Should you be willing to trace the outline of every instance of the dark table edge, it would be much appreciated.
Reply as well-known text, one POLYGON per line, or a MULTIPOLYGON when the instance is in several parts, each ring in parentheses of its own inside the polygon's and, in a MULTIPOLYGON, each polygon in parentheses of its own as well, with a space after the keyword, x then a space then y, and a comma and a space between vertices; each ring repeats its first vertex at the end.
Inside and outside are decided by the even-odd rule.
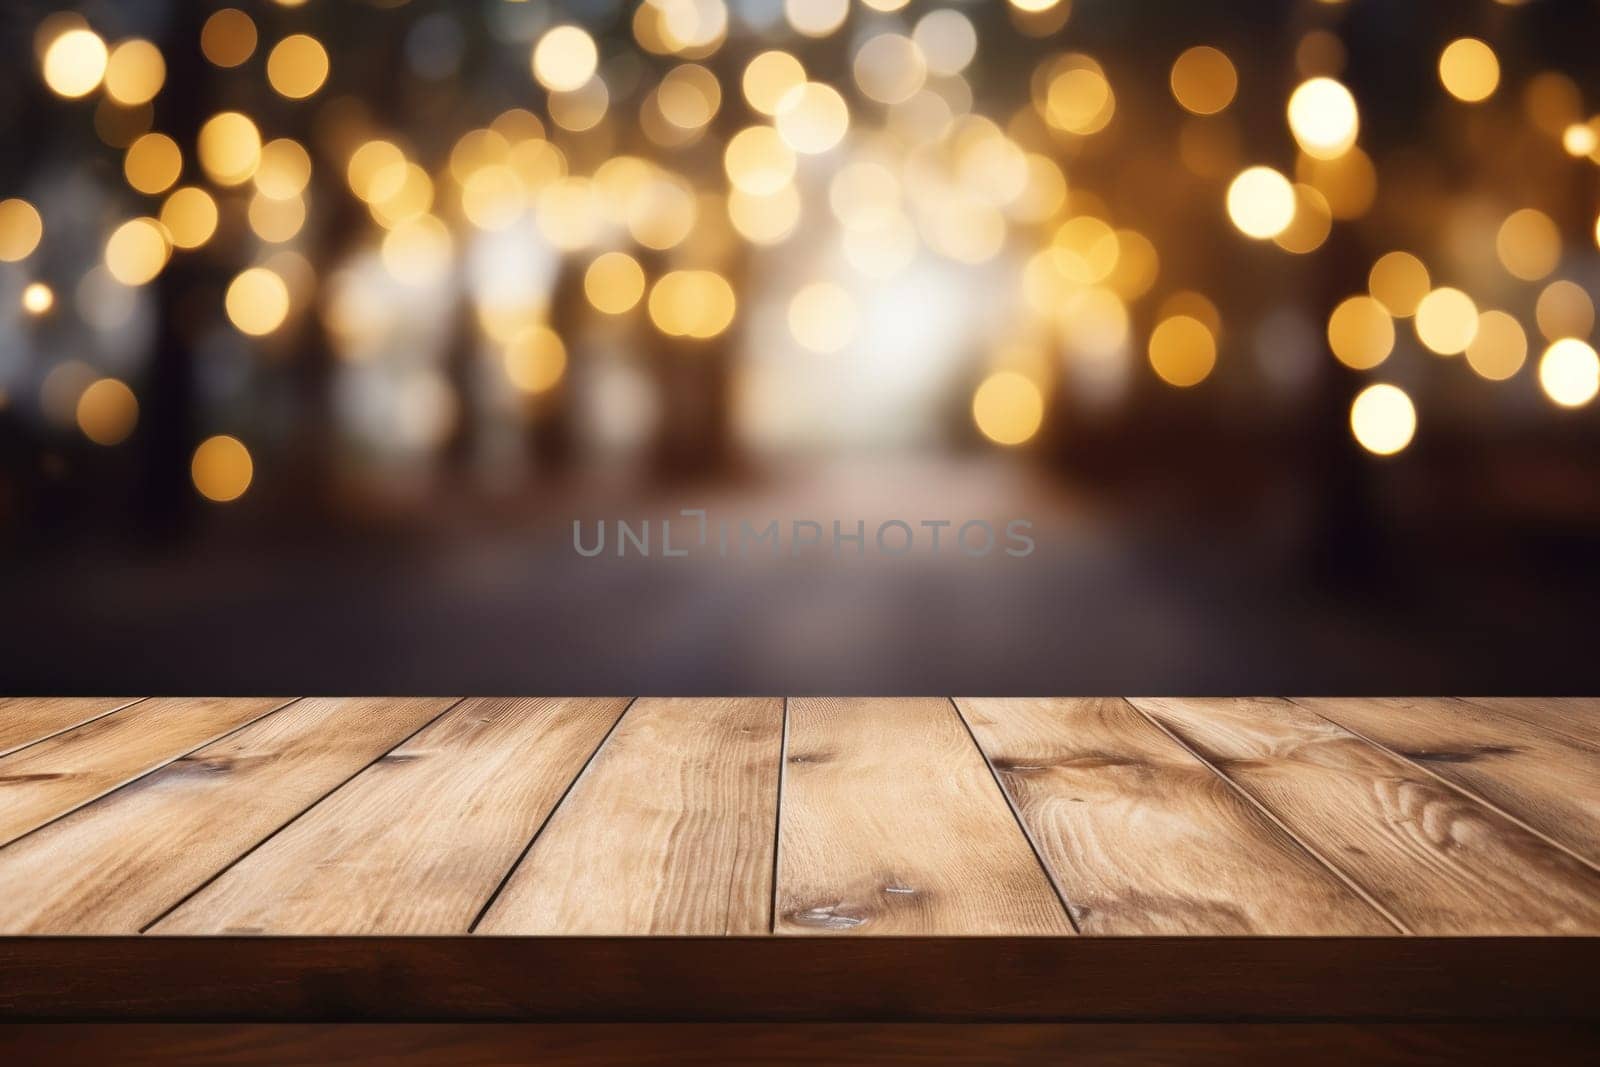
POLYGON ((684 1022, 1551 1021, 1600 1021, 1600 938, 1325 938, 1207 937, 1065 938, 279 937, 145 937, 0 937, 0 1022, 61 1021, 231 1022, 684 1022))

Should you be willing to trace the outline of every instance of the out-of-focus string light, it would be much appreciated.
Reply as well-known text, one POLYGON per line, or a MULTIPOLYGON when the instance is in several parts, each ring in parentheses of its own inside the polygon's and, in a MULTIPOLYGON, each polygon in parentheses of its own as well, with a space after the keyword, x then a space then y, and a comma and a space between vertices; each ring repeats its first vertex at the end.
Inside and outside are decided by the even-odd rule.
POLYGON ((1219 49, 1206 45, 1197 45, 1186 50, 1177 57, 1170 71, 1169 82, 1175 100, 1186 110, 1197 115, 1213 115, 1225 110, 1233 101, 1238 89, 1237 71, 1228 56, 1219 49))
POLYGON ((971 407, 974 423, 982 434, 991 441, 1004 446, 1021 445, 1034 437, 1042 424, 1044 411, 1043 395, 1036 384, 1020 372, 1006 370, 993 373, 983 380, 974 393, 971 407))
POLYGON ((1589 344, 1575 338, 1563 338, 1550 345, 1541 358, 1539 369, 1540 386, 1550 400, 1562 408, 1577 408, 1589 404, 1600 390, 1600 358, 1589 344))
POLYGON ((78 397, 75 407, 75 418, 81 432, 93 443, 108 447, 122 443, 132 434, 138 422, 139 406, 136 397, 126 384, 114 378, 101 378, 89 384, 78 397))
POLYGON ((182 170, 183 162, 181 150, 170 137, 159 133, 150 133, 139 138, 129 147, 124 160, 124 174, 130 186, 138 192, 148 195, 158 195, 170 188, 177 182, 182 170))
POLYGON ((1287 115, 1291 131, 1303 152, 1318 159, 1335 159, 1345 154, 1355 144, 1359 131, 1359 112, 1353 96, 1343 84, 1329 77, 1316 77, 1306 81, 1296 88, 1288 102, 1287 115))
POLYGON ((216 202, 206 190, 192 185, 172 191, 163 204, 159 218, 175 248, 186 250, 196 249, 207 243, 216 231, 219 217, 216 202))
POLYGON ((1471 369, 1481 377, 1490 381, 1502 381, 1514 376, 1527 360, 1528 344, 1526 333, 1515 317, 1503 311, 1490 309, 1480 313, 1475 336, 1465 351, 1466 360, 1471 369))
POLYGON ((1393 251, 1381 256, 1374 264, 1369 274, 1369 291, 1394 317, 1405 318, 1414 314, 1419 303, 1433 288, 1426 265, 1416 256, 1404 251, 1393 251))
POLYGON ((236 276, 229 286, 225 296, 225 310, 230 321, 240 332, 253 337, 267 336, 277 330, 285 320, 290 309, 290 295, 286 284, 280 276, 268 269, 258 267, 245 270, 236 276))
POLYGON ((1487 99, 1495 92, 1500 80, 1500 69, 1497 56, 1488 44, 1476 38, 1464 37, 1452 41, 1441 53, 1438 63, 1438 73, 1444 87, 1451 95, 1464 102, 1477 103, 1487 99))
POLYGON ((1365 370, 1378 366, 1389 357, 1395 342, 1395 331, 1393 321, 1383 304, 1373 297, 1359 295, 1348 298, 1339 304, 1330 315, 1327 328, 1327 336, 1331 351, 1340 362, 1354 369, 1365 370))
POLYGON ((1440 355, 1455 355, 1464 352, 1475 337, 1478 325, 1478 310, 1470 297, 1459 289, 1442 287, 1431 291, 1418 303, 1414 323, 1419 340, 1431 351, 1440 355))
POLYGON ((47 86, 58 95, 70 99, 84 98, 100 87, 105 76, 109 55, 105 42, 98 34, 86 28, 75 28, 60 34, 48 45, 43 58, 43 76, 47 86))
POLYGON ((600 255, 587 268, 584 281, 585 293, 591 305, 603 313, 610 315, 622 315, 636 307, 643 296, 646 284, 644 271, 636 259, 624 252, 612 251, 600 255))
POLYGON ((199 135, 198 152, 202 167, 213 182, 226 187, 238 186, 251 179, 260 165, 262 146, 259 131, 253 121, 241 112, 222 112, 208 120, 202 127, 199 135))
POLYGON ((1537 299, 1535 317, 1541 334, 1550 342, 1567 337, 1587 338, 1593 330, 1595 322, 1595 308, 1592 299, 1583 287, 1569 280, 1557 280, 1544 288, 1537 299))
POLYGON ((249 450, 241 441, 231 435, 218 435, 206 439, 198 446, 191 459, 190 470, 192 483, 201 496, 214 503, 230 503, 243 496, 253 480, 254 466, 249 450))
POLYGON ((1148 344, 1148 354, 1151 367, 1166 384, 1181 388, 1192 387, 1205 380, 1216 365, 1217 353, 1216 340, 1204 323, 1187 315, 1174 315, 1163 320, 1153 329, 1148 344))
POLYGON ((727 330, 735 318, 737 304, 732 287, 725 278, 711 270, 679 270, 670 272, 658 280, 649 293, 648 308, 651 320, 665 335, 700 340, 712 339, 727 330))
POLYGON ((822 355, 837 352, 848 346, 856 333, 858 313, 855 302, 848 292, 836 283, 824 281, 809 284, 798 291, 788 306, 788 323, 792 337, 805 349, 822 355))
POLYGON ((31 282, 24 288, 21 298, 21 305, 24 311, 31 316, 38 317, 46 315, 52 310, 55 304, 55 294, 48 284, 40 282, 31 282))
POLYGON ((845 137, 850 121, 849 109, 843 97, 832 86, 819 82, 807 82, 789 90, 780 101, 775 118, 776 127, 783 140, 795 151, 805 154, 821 154, 833 149, 845 137))
POLYGON ((1387 456, 1401 452, 1410 444, 1416 432, 1417 422, 1415 408, 1409 396, 1401 389, 1393 385, 1382 383, 1366 387, 1353 401, 1350 413, 1350 425, 1357 442, 1374 455, 1387 456))
POLYGON ((1254 166, 1240 173, 1229 186, 1226 201, 1229 217, 1242 234, 1253 239, 1266 240, 1281 234, 1293 221, 1296 202, 1293 186, 1285 176, 1270 167, 1254 166))
POLYGON ((147 40, 133 39, 118 44, 109 53, 104 78, 105 91, 112 100, 125 107, 135 107, 152 101, 160 91, 166 79, 166 63, 158 47, 147 40))
POLYGON ((527 394, 538 394, 547 392, 556 386, 564 376, 568 361, 566 347, 561 338, 546 325, 536 324, 520 332, 507 347, 504 360, 507 377, 516 388, 527 394))
POLYGON ((598 50, 594 40, 582 27, 564 23, 550 29, 541 37, 532 54, 532 67, 535 78, 548 90, 556 92, 570 92, 579 89, 594 76, 598 65, 598 50))
POLYGON ((1513 213, 1505 219, 1496 235, 1496 251, 1501 263, 1510 274, 1523 281, 1537 281, 1546 277, 1555 270, 1559 263, 1561 252, 1560 233, 1554 222, 1542 212, 1533 208, 1524 208, 1513 213))
POLYGON ((29 201, 16 198, 0 201, 0 262, 18 262, 33 254, 43 236, 43 222, 38 212, 29 201))
POLYGON ((274 90, 287 99, 302 100, 314 95, 327 80, 331 68, 327 51, 316 38, 305 34, 293 34, 283 39, 272 49, 267 62, 268 81, 274 90))
POLYGON ((166 266, 171 254, 171 246, 165 230, 157 220, 149 218, 137 218, 123 223, 110 236, 105 249, 105 266, 116 281, 128 286, 142 286, 154 280, 166 266))
POLYGON ((254 21, 243 11, 233 8, 224 8, 211 15, 202 28, 201 43, 202 52, 213 65, 224 68, 233 68, 242 65, 253 55, 258 43, 258 33, 254 21))
POLYGON ((769 50, 754 57, 745 67, 741 83, 747 101, 753 109, 767 116, 776 115, 778 106, 789 91, 805 83, 807 78, 803 65, 790 53, 780 50, 769 50))

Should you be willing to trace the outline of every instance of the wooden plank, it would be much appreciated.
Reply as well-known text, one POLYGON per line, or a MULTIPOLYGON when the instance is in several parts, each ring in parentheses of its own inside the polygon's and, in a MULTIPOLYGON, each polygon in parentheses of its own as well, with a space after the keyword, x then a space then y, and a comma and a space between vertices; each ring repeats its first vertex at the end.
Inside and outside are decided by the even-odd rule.
POLYGON ((1181 1064, 1185 1067, 1235 1067, 1292 1062, 1299 1067, 1345 1067, 1352 1063, 1411 1063, 1534 1062, 1547 1067, 1591 1062, 1600 1031, 1593 1025, 1565 1023, 1018 1023, 949 1025, 937 1023, 665 1023, 634 1023, 105 1024, 0 1026, 0 1042, 20 1064, 116 1063, 119 1067, 164 1067, 205 1064, 215 1067, 267 1067, 311 1063, 334 1067, 381 1063, 388 1067, 435 1067, 439 1064, 538 1064, 542 1067, 618 1067, 643 1063, 730 1067, 769 1064, 905 1065, 960 1064, 964 1067, 1008 1067, 1028 1063, 1070 1063, 1079 1067, 1181 1064))
POLYGON ((0 698, 0 757, 50 736, 126 706, 136 698, 118 697, 114 698, 0 698))
POLYGON ((150 930, 162 934, 463 934, 628 703, 620 699, 473 699, 462 702, 244 858, 150 930))
POLYGON ((71 1020, 193 1022, 515 1021, 572 1023, 676 1020, 685 1022, 920 1021, 944 1024, 984 1021, 1306 1020, 1600 1021, 1593 976, 1600 967, 1600 938, 948 937, 846 938, 322 937, 143 938, 0 938, 0 1022, 71 1020))
POLYGON ((790 701, 780 825, 775 932, 782 934, 954 935, 1071 934, 1071 924, 976 746, 947 699, 838 699, 798 698, 790 701))
POLYGON ((632 707, 543 830, 476 929, 485 934, 634 935, 748 935, 769 933, 773 856, 784 717, 782 699, 641 699, 632 707))
POLYGON ((1568 735, 1593 747, 1600 747, 1600 698, 1497 698, 1473 697, 1465 698, 1466 702, 1503 716, 1517 719, 1568 735))
POLYGON ((171 763, 47 825, 0 850, 0 930, 8 934, 109 934, 137 932, 292 818, 452 704, 442 699, 304 699, 171 763))
POLYGON ((1341 870, 1412 931, 1433 934, 1531 934, 1600 932, 1600 874, 1508 819, 1304 708, 1276 699, 1193 700, 1140 698, 1134 701, 1279 818, 1290 831, 1341 870))
POLYGON ((283 698, 161 698, 146 700, 88 722, 0 758, 0 846, 196 748, 287 703, 283 698))
POLYGON ((1463 788, 1587 860, 1591 866, 1600 866, 1600 749, 1518 719, 1509 719, 1461 701, 1363 698, 1305 698, 1294 701, 1417 764, 1438 777, 1463 788))
POLYGON ((1050 870, 1079 931, 1107 935, 1194 934, 1393 934, 1396 927, 1207 766, 1119 698, 1080 699, 962 699, 958 705, 1050 870))

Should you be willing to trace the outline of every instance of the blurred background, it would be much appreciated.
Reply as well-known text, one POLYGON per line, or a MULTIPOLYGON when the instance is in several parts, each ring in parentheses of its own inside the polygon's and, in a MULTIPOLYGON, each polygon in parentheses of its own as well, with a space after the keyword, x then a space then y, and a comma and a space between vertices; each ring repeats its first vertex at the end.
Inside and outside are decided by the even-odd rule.
POLYGON ((6 3, 0 29, 0 689, 8 693, 213 692, 928 693, 1593 692, 1600 539, 1600 362, 1591 346, 1600 269, 1600 6, 1589 0, 1150 0, 122 0, 6 3), (1027 558, 953 556, 579 557, 572 524, 671 518, 687 507, 737 521, 1032 520, 1037 550, 1027 558))

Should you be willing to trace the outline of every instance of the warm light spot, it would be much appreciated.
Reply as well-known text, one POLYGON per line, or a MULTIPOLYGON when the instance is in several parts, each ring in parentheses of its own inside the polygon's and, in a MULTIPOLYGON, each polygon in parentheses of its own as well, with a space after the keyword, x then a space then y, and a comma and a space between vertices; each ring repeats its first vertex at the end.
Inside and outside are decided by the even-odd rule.
POLYGON ((32 254, 42 238, 43 228, 41 217, 35 208, 25 200, 14 198, 0 201, 0 262, 18 262, 32 254))
POLYGON ((1415 314, 1415 326, 1418 337, 1427 348, 1440 355, 1452 355, 1464 352, 1475 336, 1478 322, 1478 311, 1472 299, 1465 293, 1457 289, 1445 287, 1432 290, 1418 304, 1415 314))
POLYGON ((201 45, 203 53, 210 62, 219 67, 230 68, 242 65, 254 52, 258 42, 257 29, 252 19, 240 10, 228 8, 220 10, 208 18, 202 30, 201 45))
POLYGON ((987 377, 975 391, 972 402, 972 413, 975 424, 982 434, 995 443, 1007 446, 1021 445, 1035 436, 1043 422, 1044 404, 1042 393, 1036 384, 1023 374, 1013 371, 999 371, 987 377))
POLYGON ((575 132, 581 132, 592 129, 603 121, 610 105, 610 94, 605 80, 595 76, 578 88, 569 92, 553 91, 549 94, 547 104, 552 122, 561 128, 575 132))
POLYGON ((1110 122, 1115 112, 1115 94, 1099 63, 1087 55, 1069 54, 1058 59, 1049 71, 1043 103, 1043 115, 1052 127, 1078 136, 1090 136, 1103 130, 1110 122))
POLYGON ((191 186, 175 190, 166 200, 160 213, 160 220, 176 249, 191 250, 203 246, 215 233, 218 222, 218 210, 215 200, 203 189, 191 186))
POLYGON ((598 51, 594 40, 584 29, 568 24, 555 26, 542 36, 535 48, 532 57, 532 67, 535 78, 549 91, 570 92, 579 89, 594 76, 598 65, 598 51))
POLYGON ((601 204, 590 180, 578 177, 568 177, 552 183, 540 191, 535 207, 535 216, 540 233, 556 248, 566 251, 574 251, 590 245, 598 236, 601 224, 601 204))
POLYGON ((1164 319, 1152 331, 1148 346, 1149 361, 1156 374, 1164 381, 1176 387, 1191 387, 1205 380, 1216 364, 1217 351, 1215 338, 1205 324, 1190 316, 1178 315, 1164 319))
POLYGON ((909 38, 896 33, 884 33, 868 39, 856 53, 853 64, 854 80, 865 96, 880 103, 895 104, 907 100, 923 87, 929 68, 918 45, 909 38))
POLYGON ((858 317, 855 301, 841 286, 831 282, 816 282, 801 288, 791 300, 788 311, 788 323, 791 334, 801 347, 820 354, 837 352, 845 348, 855 336, 858 317))
POLYGON ((657 88, 657 105, 662 116, 681 130, 698 130, 706 126, 715 116, 721 105, 721 87, 715 76, 706 67, 690 63, 676 66, 662 78, 657 88))
POLYGON ((223 112, 208 120, 202 128, 199 137, 199 156, 202 167, 213 181, 224 186, 235 186, 251 179, 260 163, 262 147, 258 128, 248 117, 238 112, 223 112))
POLYGON ((1560 234, 1554 222, 1542 212, 1532 208, 1525 208, 1508 216, 1496 234, 1496 251, 1504 268, 1515 277, 1525 281, 1537 281, 1551 274, 1559 263, 1561 252, 1560 234))
POLYGON ((299 197, 309 185, 312 175, 312 161, 306 149, 296 141, 288 138, 280 138, 263 145, 259 167, 254 175, 255 186, 262 195, 275 199, 286 200, 299 197))
POLYGON ((134 190, 147 195, 161 194, 175 184, 181 173, 183 163, 181 151, 175 141, 163 134, 151 133, 138 138, 129 148, 124 159, 124 173, 129 184, 134 190))
POLYGON ((586 271, 584 284, 586 296, 593 307, 605 314, 620 315, 632 310, 642 298, 646 283, 644 271, 638 261, 626 253, 613 251, 605 253, 595 259, 586 271))
POLYGON ((1600 147, 1600 133, 1597 133, 1595 126, 1589 123, 1574 122, 1565 127, 1561 137, 1563 149, 1568 155, 1579 158, 1591 155, 1600 147))
POLYGON ((732 324, 736 311, 736 299, 731 286, 721 275, 709 270, 677 270, 669 273, 657 281, 651 290, 648 305, 651 321, 665 334, 699 339, 713 338, 725 331, 732 324))
POLYGON ((1539 380, 1544 393, 1557 405, 1569 408, 1581 407, 1592 401, 1600 387, 1600 358, 1589 344, 1574 338, 1565 338, 1552 343, 1542 356, 1539 367, 1539 380))
POLYGON ((1303 153, 1296 162, 1296 179, 1314 187, 1326 197, 1330 212, 1335 219, 1346 220, 1362 217, 1371 207, 1377 195, 1377 173, 1371 160, 1357 145, 1335 159, 1325 160, 1303 153))
POLYGON ((48 45, 43 58, 43 76, 48 87, 60 96, 71 99, 84 97, 99 88, 105 75, 108 62, 108 52, 104 41, 94 32, 85 28, 75 28, 60 34, 48 45))
POLYGON ((1476 335, 1465 351, 1466 360, 1473 371, 1487 380, 1498 381, 1510 378, 1522 367, 1527 358, 1528 344, 1525 332, 1514 316, 1500 310, 1487 310, 1480 315, 1476 335))
POLYGON ((971 62, 976 54, 978 41, 976 31, 970 19, 960 11, 947 7, 936 9, 922 16, 913 28, 912 38, 926 65, 928 71, 938 76, 951 77, 959 75, 971 62))
POLYGON ((783 6, 786 19, 795 31, 805 36, 817 38, 829 36, 842 25, 849 13, 849 0, 784 0, 783 6))
POLYGON ((197 491, 208 500, 218 503, 228 503, 241 497, 250 486, 253 476, 253 461, 245 445, 233 436, 219 435, 208 438, 196 449, 191 462, 191 479, 197 491))
POLYGON ((387 141, 373 140, 364 143, 353 152, 348 163, 346 175, 350 189, 359 198, 369 203, 393 196, 405 181, 406 156, 397 146, 387 141))
POLYGON ((1375 263, 1369 275, 1369 292, 1381 302, 1392 316, 1403 318, 1414 314, 1418 305, 1431 289, 1431 280, 1425 264, 1415 256, 1405 251, 1393 251, 1382 256, 1375 263))
POLYGON ((55 305, 55 293, 47 284, 40 282, 32 282, 24 288, 21 299, 21 305, 26 313, 33 316, 42 316, 49 313, 55 305))
POLYGON ((1454 97, 1468 103, 1480 102, 1493 94, 1499 83, 1500 71, 1498 59, 1489 44, 1475 38, 1465 37, 1452 42, 1443 50, 1438 63, 1439 76, 1446 90, 1454 97))
POLYGON ((124 285, 137 286, 147 284, 159 275, 169 259, 171 250, 165 230, 155 219, 137 218, 124 223, 111 236, 107 243, 104 262, 113 278, 124 285))
POLYGON ((546 392, 562 381, 567 365, 567 353, 563 340, 552 330, 543 324, 537 324, 520 331, 507 347, 504 360, 507 377, 516 388, 531 395, 546 392))
POLYGON ((1306 154, 1319 159, 1334 159, 1344 154, 1354 145, 1359 131, 1359 113, 1353 96, 1343 84, 1332 78, 1316 77, 1306 81, 1296 88, 1289 101, 1287 112, 1290 128, 1297 142, 1306 154))
POLYGON ((790 182, 795 173, 796 161, 794 152, 775 129, 767 126, 753 126, 740 131, 729 139, 724 155, 724 166, 730 182, 737 188, 753 195, 762 196, 776 193, 790 182))
POLYGON ((1221 336, 1223 327, 1222 317, 1214 302, 1201 293, 1189 290, 1181 290, 1171 294, 1161 302, 1157 312, 1157 319, 1163 319, 1182 315, 1196 319, 1204 325, 1214 338, 1221 336))
POLYGON ((1050 249, 1054 266, 1065 280, 1076 285, 1092 285, 1105 280, 1115 268, 1121 252, 1117 234, 1108 223, 1091 215, 1081 215, 1066 220, 1055 232, 1050 249))
POLYGON ((1326 241, 1332 231, 1332 216, 1326 199, 1321 192, 1309 185, 1296 183, 1294 187, 1296 203, 1294 216, 1289 226, 1273 238, 1274 242, 1285 251, 1296 254, 1307 254, 1316 250, 1326 241))
POLYGON ((107 95, 117 103, 128 108, 150 102, 161 90, 166 78, 166 65, 159 48, 147 40, 135 39, 118 44, 109 54, 104 80, 107 95))
POLYGON ((114 378, 102 378, 88 385, 78 397, 75 411, 77 423, 81 431, 90 441, 103 446, 113 446, 121 443, 131 435, 137 424, 139 413, 139 407, 136 397, 126 384, 114 378))
POLYGON ((277 330, 287 318, 291 299, 286 284, 279 275, 265 268, 250 268, 239 274, 229 286, 225 299, 225 308, 229 319, 238 330, 250 336, 265 336, 277 330))
POLYGON ((1363 370, 1377 366, 1388 358, 1396 341, 1393 322, 1384 305, 1372 297, 1357 295, 1342 301, 1330 315, 1327 332, 1330 347, 1337 360, 1354 369, 1363 370))
POLYGON ((830 86, 817 82, 807 82, 790 90, 780 101, 776 116, 776 128, 785 142, 796 151, 807 154, 818 154, 829 151, 842 140, 849 127, 849 110, 842 96, 830 86))
POLYGON ((741 237, 755 244, 765 246, 781 243, 795 232, 801 213, 801 200, 797 191, 791 183, 768 195, 753 195, 736 188, 728 195, 727 208, 730 221, 741 237))
POLYGON ((807 82, 803 65, 792 55, 783 51, 774 50, 761 53, 752 59, 744 70, 742 81, 743 91, 751 107, 760 113, 770 116, 775 115, 784 96, 791 90, 807 82))
POLYGON ((248 221, 253 232, 262 240, 269 243, 281 243, 289 241, 299 234, 305 222, 307 213, 305 202, 299 197, 287 199, 274 199, 258 192, 250 201, 247 212, 248 221))
POLYGON ((1273 238, 1288 228, 1294 218, 1296 198, 1292 185, 1281 173, 1269 167, 1257 166, 1243 171, 1231 183, 1227 193, 1227 211, 1234 225, 1246 236, 1260 240, 1273 238))
POLYGON ((1359 445, 1376 455, 1385 456, 1396 454, 1406 448, 1414 437, 1417 422, 1415 409, 1408 395, 1397 387, 1387 384, 1375 384, 1363 390, 1355 399, 1351 407, 1350 426, 1359 445))
POLYGON ((1199 45, 1185 50, 1172 65, 1170 76, 1170 85, 1175 99, 1186 110, 1197 115, 1211 115, 1226 109, 1235 97, 1238 85, 1237 72, 1232 62, 1225 53, 1211 46, 1199 45))
POLYGON ((1595 308, 1592 300, 1585 289, 1572 281, 1558 280, 1545 287, 1541 292, 1536 304, 1536 318, 1540 331, 1547 340, 1554 341, 1566 337, 1587 338, 1593 330, 1595 319, 1595 308))
POLYGON ((283 39, 270 53, 267 63, 267 74, 270 85, 281 95, 292 100, 304 99, 315 94, 327 80, 330 67, 328 52, 318 40, 306 34, 294 34, 283 39))
POLYGON ((447 226, 435 216, 425 214, 398 222, 385 236, 381 248, 381 258, 385 267, 396 280, 408 285, 421 286, 435 283, 447 275, 453 260, 454 244, 447 226))

